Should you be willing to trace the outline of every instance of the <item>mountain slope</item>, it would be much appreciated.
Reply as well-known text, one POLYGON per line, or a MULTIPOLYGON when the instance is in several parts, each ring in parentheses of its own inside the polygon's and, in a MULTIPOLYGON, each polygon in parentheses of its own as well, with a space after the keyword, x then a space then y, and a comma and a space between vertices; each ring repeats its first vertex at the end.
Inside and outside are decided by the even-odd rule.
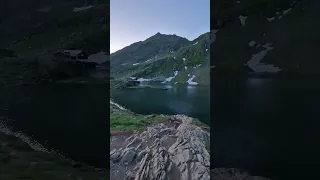
POLYGON ((111 63, 111 76, 120 79, 131 77, 134 77, 141 81, 156 81, 164 83, 177 83, 186 84, 189 80, 189 84, 209 84, 210 50, 209 51, 210 37, 210 33, 205 33, 192 41, 188 41, 187 39, 174 35, 163 35, 158 33, 144 41, 135 43, 111 55, 110 65, 111 63))
POLYGON ((109 9, 109 2, 105 0, 59 0, 55 1, 51 0, 33 0, 27 3, 21 0, 14 0, 10 1, 5 1, 0 7, 0 80, 0 84, 6 84, 37 83, 41 81, 56 81, 73 78, 81 78, 88 75, 85 69, 76 65, 72 66, 62 61, 59 57, 55 56, 56 52, 61 49, 82 49, 89 55, 104 51, 108 52, 109 48, 109 15, 107 9, 109 9))
POLYGON ((237 2, 229 0, 216 1, 213 6, 221 10, 213 11, 216 13, 213 25, 215 29, 220 29, 215 34, 216 40, 212 45, 212 54, 213 64, 219 69, 227 69, 232 71, 247 72, 248 70, 258 72, 275 72, 307 74, 315 73, 319 73, 320 63, 318 50, 320 46, 320 37, 319 33, 320 27, 319 23, 320 11, 320 2, 313 0, 283 0, 279 1, 271 0, 256 0, 258 1, 245 0, 237 2))

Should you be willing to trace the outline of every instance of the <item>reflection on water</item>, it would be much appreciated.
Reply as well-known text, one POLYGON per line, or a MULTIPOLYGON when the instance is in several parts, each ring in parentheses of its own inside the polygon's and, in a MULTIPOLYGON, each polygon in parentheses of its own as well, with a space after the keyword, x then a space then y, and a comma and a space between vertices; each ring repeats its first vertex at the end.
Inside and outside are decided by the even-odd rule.
POLYGON ((152 88, 130 89, 125 89, 115 92, 111 96, 116 102, 137 113, 146 114, 185 114, 189 116, 198 118, 202 121, 209 124, 210 114, 210 102, 209 95, 210 91, 209 87, 203 87, 171 85, 153 85, 152 88))
POLYGON ((7 123, 15 130, 21 131, 28 135, 33 137, 37 141, 46 145, 48 149, 53 149, 57 150, 68 157, 75 160, 99 167, 106 167, 108 163, 104 160, 107 159, 109 150, 106 142, 109 138, 108 122, 109 102, 108 85, 65 85, 22 87, 1 87, 1 97, 0 108, 8 108, 2 115, 14 120, 7 123))
POLYGON ((280 79, 259 79, 255 78, 246 80, 242 79, 238 79, 232 80, 228 79, 215 85, 212 104, 214 108, 212 113, 212 117, 214 126, 211 126, 211 137, 212 143, 211 153, 212 167, 235 167, 247 169, 258 175, 283 179, 288 179, 304 177, 306 174, 319 171, 316 165, 320 165, 320 131, 318 130, 320 125, 320 115, 319 111, 320 105, 320 81, 280 79), (299 167, 299 171, 295 170, 299 167))

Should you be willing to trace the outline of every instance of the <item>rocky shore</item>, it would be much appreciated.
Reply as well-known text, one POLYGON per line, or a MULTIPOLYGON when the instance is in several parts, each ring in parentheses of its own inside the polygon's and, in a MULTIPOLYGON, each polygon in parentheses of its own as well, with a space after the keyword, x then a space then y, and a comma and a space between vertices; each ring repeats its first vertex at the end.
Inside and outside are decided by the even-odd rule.
POLYGON ((194 119, 183 115, 175 115, 170 117, 165 121, 148 126, 142 131, 131 133, 119 132, 111 134, 110 141, 110 179, 113 180, 129 179, 134 180, 145 180, 154 179, 165 180, 169 179, 176 180, 183 179, 198 180, 210 180, 210 155, 208 151, 208 146, 210 139, 210 134, 208 128, 196 126, 194 119))
POLYGON ((239 169, 235 168, 218 168, 211 170, 211 179, 216 180, 271 180, 271 179, 263 177, 251 175, 250 173, 244 170, 239 169))
POLYGON ((15 133, 3 124, 0 116, 0 180, 7 180, 28 179, 37 180, 105 180, 109 176, 107 170, 97 168, 78 162, 69 159, 55 152, 46 149, 41 145, 22 133, 15 133))

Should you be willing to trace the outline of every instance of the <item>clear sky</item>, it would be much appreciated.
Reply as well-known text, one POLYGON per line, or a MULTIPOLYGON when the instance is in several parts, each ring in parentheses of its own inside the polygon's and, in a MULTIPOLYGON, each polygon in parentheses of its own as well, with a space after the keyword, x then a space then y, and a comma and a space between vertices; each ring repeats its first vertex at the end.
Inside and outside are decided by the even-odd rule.
POLYGON ((110 40, 111 46, 110 52, 112 53, 138 41, 142 41, 159 32, 163 34, 174 34, 192 40, 204 33, 210 31, 210 0, 111 0, 110 10, 111 16, 111 22, 110 26, 111 30, 110 34, 111 38, 110 40))

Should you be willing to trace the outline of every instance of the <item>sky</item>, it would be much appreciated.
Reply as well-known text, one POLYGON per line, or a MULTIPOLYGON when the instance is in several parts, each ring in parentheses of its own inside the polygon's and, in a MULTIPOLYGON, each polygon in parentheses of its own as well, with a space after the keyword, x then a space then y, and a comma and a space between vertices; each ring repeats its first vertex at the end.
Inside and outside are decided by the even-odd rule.
POLYGON ((111 0, 110 9, 110 39, 110 52, 112 53, 138 41, 142 41, 159 32, 162 34, 175 34, 179 36, 184 37, 190 40, 193 40, 202 34, 210 31, 210 0, 111 0))

